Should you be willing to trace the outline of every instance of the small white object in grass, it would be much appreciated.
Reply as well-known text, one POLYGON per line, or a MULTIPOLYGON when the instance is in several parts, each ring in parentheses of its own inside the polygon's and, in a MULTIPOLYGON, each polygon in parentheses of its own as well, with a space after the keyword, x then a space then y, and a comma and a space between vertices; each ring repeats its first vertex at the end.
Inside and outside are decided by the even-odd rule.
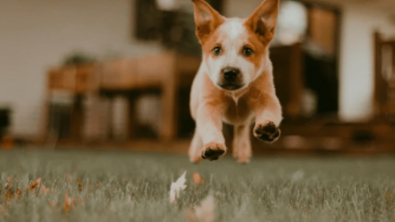
POLYGON ((198 206, 194 207, 194 211, 190 210, 187 213, 187 222, 214 222, 215 220, 215 200, 214 198, 211 194, 208 196, 203 200, 201 202, 200 206, 198 206))
POLYGON ((170 203, 173 204, 174 204, 179 197, 180 196, 180 192, 186 188, 188 186, 186 185, 185 184, 186 180, 185 175, 186 177, 186 170, 177 181, 172 183, 171 186, 169 195, 170 197, 170 203))

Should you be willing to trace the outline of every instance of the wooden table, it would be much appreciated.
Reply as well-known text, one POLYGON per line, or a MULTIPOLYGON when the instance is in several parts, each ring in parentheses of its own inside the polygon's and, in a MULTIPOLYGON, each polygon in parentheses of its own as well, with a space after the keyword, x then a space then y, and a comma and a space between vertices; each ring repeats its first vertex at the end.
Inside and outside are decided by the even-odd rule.
MULTIPOLYGON (((166 141, 173 140, 176 136, 177 128, 178 124, 177 119, 177 91, 179 87, 190 87, 199 67, 201 59, 197 57, 181 55, 173 52, 168 52, 157 55, 144 56, 135 58, 125 58, 102 62, 98 63, 54 68, 49 71, 47 77, 47 98, 46 106, 48 108, 53 94, 59 92, 65 92, 71 94, 74 98, 73 106, 74 106, 70 126, 73 132, 72 138, 76 139, 81 138, 81 126, 83 121, 81 97, 92 96, 113 98, 116 96, 128 96, 129 106, 129 119, 127 122, 129 131, 133 131, 135 123, 135 99, 130 92, 139 93, 148 90, 155 90, 160 92, 161 100, 163 105, 161 109, 163 113, 160 125, 160 139, 166 141)), ((47 111, 44 135, 48 137, 48 127, 49 113, 47 111)), ((112 114, 110 110, 110 120, 112 114)))

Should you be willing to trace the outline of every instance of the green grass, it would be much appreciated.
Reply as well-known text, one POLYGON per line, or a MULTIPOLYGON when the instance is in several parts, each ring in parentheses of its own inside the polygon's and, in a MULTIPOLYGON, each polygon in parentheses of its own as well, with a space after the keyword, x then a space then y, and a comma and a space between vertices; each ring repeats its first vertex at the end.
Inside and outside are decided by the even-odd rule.
POLYGON ((395 157, 354 158, 286 157, 257 157, 248 165, 240 165, 229 157, 216 162, 204 162, 198 166, 190 164, 186 156, 116 152, 89 152, 67 151, 43 152, 20 150, 21 151, 0 152, 1 191, 0 202, 0 221, 33 221, 42 222, 46 221, 101 222, 136 221, 185 221, 186 209, 198 204, 211 192, 216 199, 216 221, 287 221, 311 221, 317 222, 334 221, 338 222, 367 221, 395 221, 395 157), (175 206, 169 204, 168 194, 171 182, 175 181, 186 169, 188 186, 175 206), (13 177, 12 189, 19 187, 24 189, 21 200, 17 198, 7 202, 4 196, 6 191, 4 187, 9 176, 13 177), (26 193, 25 188, 37 178, 42 178, 42 185, 52 190, 46 194, 39 194, 39 188, 32 192, 26 193), (63 211, 64 199, 67 191, 75 203, 68 212, 63 211), (193 172, 198 172, 206 180, 205 184, 195 187, 192 178, 193 172), (84 189, 79 191, 77 180, 81 179, 84 189))

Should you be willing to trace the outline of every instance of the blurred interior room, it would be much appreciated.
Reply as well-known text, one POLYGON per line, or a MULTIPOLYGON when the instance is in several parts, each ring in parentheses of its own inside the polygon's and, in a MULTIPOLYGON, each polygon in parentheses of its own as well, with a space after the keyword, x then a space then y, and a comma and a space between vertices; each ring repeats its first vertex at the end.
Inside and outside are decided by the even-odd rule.
MULTIPOLYGON (((0 135, 1 147, 8 149, 29 144, 44 144, 48 146, 81 147, 119 147, 131 149, 186 153, 195 125, 189 113, 189 94, 193 79, 199 67, 201 59, 201 49, 195 34, 192 3, 188 0, 75 0, 61 1, 39 0, 0 0, 0 135)), ((283 107, 284 119, 282 125, 283 137, 271 146, 254 139, 254 152, 278 153, 335 152, 360 153, 395 152, 395 1, 389 0, 282 0, 275 38, 271 46, 271 57, 274 67, 274 76, 277 93, 283 107)), ((262 0, 209 0, 212 6, 227 17, 248 17, 262 0)), ((226 125, 224 132, 230 138, 232 129, 226 125)))

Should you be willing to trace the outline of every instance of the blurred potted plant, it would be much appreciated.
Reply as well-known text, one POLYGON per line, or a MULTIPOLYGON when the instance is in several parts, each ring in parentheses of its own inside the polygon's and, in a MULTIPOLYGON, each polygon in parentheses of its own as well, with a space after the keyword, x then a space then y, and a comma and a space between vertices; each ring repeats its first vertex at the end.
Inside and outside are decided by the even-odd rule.
POLYGON ((68 91, 72 91, 74 93, 82 93, 90 90, 94 90, 97 88, 97 84, 94 84, 96 78, 95 74, 96 64, 97 60, 92 56, 82 52, 76 51, 78 52, 73 52, 65 56, 61 66, 53 71, 51 78, 60 83, 56 84, 60 87, 57 88, 68 91))
POLYGON ((65 57, 62 64, 65 66, 74 65, 80 65, 91 64, 96 62, 96 59, 92 56, 83 52, 77 51, 75 52, 73 52, 65 56, 65 57))

